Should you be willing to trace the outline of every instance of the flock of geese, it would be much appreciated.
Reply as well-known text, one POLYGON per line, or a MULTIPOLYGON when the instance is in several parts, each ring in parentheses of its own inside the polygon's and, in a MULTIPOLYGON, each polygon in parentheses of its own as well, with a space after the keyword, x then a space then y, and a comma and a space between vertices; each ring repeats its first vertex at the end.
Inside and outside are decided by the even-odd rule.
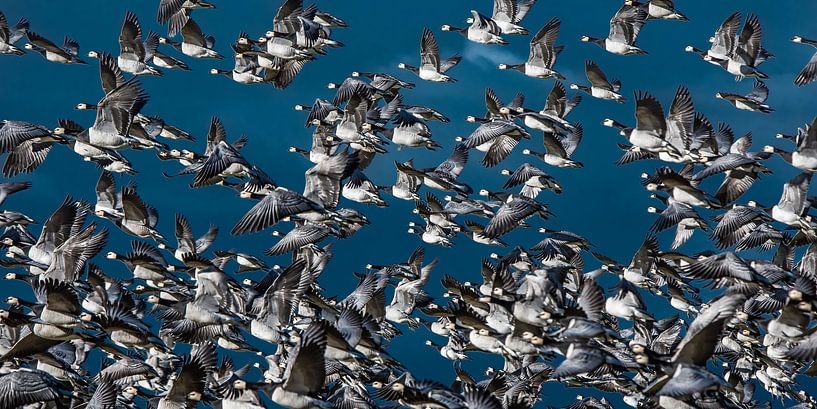
MULTIPOLYGON (((60 119, 57 128, 16 120, 0 120, 0 145, 7 179, 37 170, 53 149, 67 149, 100 167, 95 204, 67 197, 42 223, 5 206, 6 202, 22 205, 31 182, 9 180, 0 184, 4 279, 25 282, 32 291, 9 296, 0 312, 0 409, 15 408, 266 408, 314 408, 519 409, 541 407, 547 382, 582 388, 603 397, 581 396, 569 408, 766 408, 777 402, 792 408, 815 408, 817 401, 798 379, 817 374, 817 243, 816 200, 808 194, 811 176, 817 169, 817 119, 779 137, 781 146, 752 147, 752 133, 737 138, 726 122, 714 122, 696 110, 688 88, 679 87, 668 109, 649 92, 635 92, 632 102, 595 61, 585 62, 586 82, 564 85, 556 66, 560 20, 554 17, 531 36, 529 60, 498 65, 536 79, 555 79, 543 108, 526 107, 522 93, 506 104, 490 88, 485 91, 486 114, 467 117, 475 129, 449 149, 433 138, 428 122, 450 120, 435 108, 408 103, 414 83, 381 72, 354 72, 340 84, 330 84, 335 96, 298 107, 312 131, 311 146, 289 148, 310 163, 303 190, 285 187, 245 156, 246 138, 230 139, 220 119, 211 118, 203 152, 170 146, 194 136, 145 111, 149 99, 141 84, 143 76, 161 76, 164 70, 190 70, 183 58, 224 58, 192 16, 217 7, 200 0, 160 0, 157 21, 168 26, 167 37, 143 32, 137 15, 126 13, 119 37, 120 52, 92 51, 82 55, 78 43, 67 36, 61 46, 34 31, 25 18, 12 26, 0 12, 0 55, 39 54, 52 63, 99 65, 101 100, 76 106, 97 113, 92 124, 60 119), (622 137, 620 166, 647 159, 664 162, 640 181, 657 204, 647 209, 658 217, 629 263, 606 257, 580 234, 540 226, 556 217, 538 197, 564 189, 544 168, 583 168, 577 154, 584 128, 567 116, 581 104, 582 94, 621 104, 634 103, 635 125, 603 118, 622 137), (126 176, 137 171, 124 154, 129 150, 155 150, 159 159, 179 164, 179 171, 163 176, 187 178, 194 189, 230 189, 248 202, 245 215, 236 215, 231 235, 271 231, 278 238, 265 255, 292 257, 287 266, 230 247, 216 226, 191 226, 179 208, 172 236, 126 176), (369 224, 364 205, 386 207, 396 199, 415 204, 407 231, 424 243, 391 264, 366 264, 351 294, 339 294, 318 284, 325 270, 334 270, 332 241, 349 239, 369 224), (426 331, 430 338, 412 353, 437 353, 452 362, 456 376, 450 383, 414 377, 411 366, 390 356, 389 344, 407 331, 426 331), (482 261, 463 256, 459 263, 474 272, 474 281, 457 281, 425 257, 426 246, 451 246, 466 239, 488 246, 482 261), (802 173, 783 185, 779 203, 768 206, 747 199, 747 191, 769 169, 764 163, 776 154, 802 173), (395 183, 379 186, 365 174, 369 165, 396 147, 417 150, 418 160, 395 161, 395 183), (508 181, 495 191, 459 180, 471 161, 498 170, 508 181), (497 355, 505 365, 469 374, 460 363, 479 354, 497 355), (690 254, 679 251, 694 233, 708 236, 716 250, 690 254), (522 228, 539 231, 541 240, 523 245, 504 242, 507 233, 522 228), (94 262, 100 257, 121 262, 129 278, 115 278, 94 262), (130 249, 110 249, 106 244, 111 233, 133 237, 130 249), (430 280, 440 281, 447 291, 433 296, 424 290, 430 280), (507 160, 515 148, 530 160, 517 166, 507 160), (677 310, 674 315, 658 317, 653 303, 677 310), (703 188, 708 177, 723 180, 714 193, 703 188), (656 235, 674 229, 672 244, 662 245, 656 235), (618 282, 605 291, 599 281, 610 275, 618 282), (262 271, 263 279, 251 280, 244 273, 262 271), (436 163, 432 151, 446 152, 436 163), (585 269, 585 260, 601 265, 585 269)), ((334 29, 347 27, 343 20, 298 0, 286 0, 275 15, 273 27, 257 39, 242 32, 232 45, 234 68, 209 71, 236 81, 287 87, 307 63, 343 44, 331 38, 334 29)), ((761 64, 774 56, 764 47, 759 16, 728 15, 704 48, 685 48, 737 78, 756 81, 749 94, 716 93, 739 110, 770 113, 761 64)), ((648 54, 635 43, 647 21, 688 19, 670 0, 626 1, 610 20, 608 36, 580 38, 617 55, 648 54)), ((491 16, 472 10, 465 27, 441 26, 487 48, 507 44, 511 36, 529 35, 522 21, 537 0, 495 0, 491 16)), ((419 63, 398 65, 426 82, 454 82, 460 55, 441 52, 433 29, 422 31, 419 63)), ((817 79, 817 53, 793 81, 800 87, 817 79)), ((817 46, 817 42, 796 36, 793 42, 817 46)))

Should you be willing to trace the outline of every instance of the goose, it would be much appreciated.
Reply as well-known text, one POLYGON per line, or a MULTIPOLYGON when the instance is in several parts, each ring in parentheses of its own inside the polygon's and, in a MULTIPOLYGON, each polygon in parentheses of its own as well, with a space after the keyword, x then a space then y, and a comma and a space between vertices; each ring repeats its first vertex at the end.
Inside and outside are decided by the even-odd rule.
MULTIPOLYGON (((266 255, 274 256, 296 251, 305 246, 311 244, 315 244, 331 236, 337 236, 340 234, 334 227, 310 222, 305 222, 294 228, 284 235, 278 243, 266 251, 266 255)), ((279 237, 283 235, 277 231, 273 231, 273 236, 279 237)))
POLYGON ((414 89, 415 84, 404 81, 394 76, 383 73, 377 73, 355 71, 351 73, 351 77, 364 77, 370 79, 370 85, 374 88, 393 97, 398 95, 396 93, 401 89, 414 89))
POLYGON ((730 54, 735 47, 737 34, 740 27, 742 15, 738 12, 734 12, 722 22, 716 31, 714 36, 710 40, 711 46, 706 52, 689 45, 685 47, 685 51, 696 53, 706 61, 712 64, 718 65, 717 60, 727 60, 730 54), (710 59, 703 58, 710 55, 710 59))
MULTIPOLYGON (((501 192, 492 194, 502 201, 502 205, 487 225, 483 234, 485 237, 490 239, 497 238, 513 230, 531 216, 538 215, 544 220, 548 218, 550 214, 545 206, 534 199, 523 195, 517 195, 501 192)), ((480 195, 491 195, 491 192, 485 191, 480 191, 480 195)))
POLYGON ((648 19, 663 19, 670 20, 689 21, 689 19, 684 15, 677 11, 673 0, 649 0, 644 3, 632 0, 626 0, 624 5, 627 5, 646 8, 648 15, 648 19))
POLYGON ((807 198, 809 186, 811 178, 811 173, 807 172, 796 176, 784 184, 783 193, 778 203, 772 207, 770 215, 774 220, 787 225, 807 229, 811 229, 810 217, 804 215, 808 205, 807 198))
POLYGON ((305 127, 309 127, 312 126, 316 119, 322 124, 334 124, 343 118, 343 110, 331 102, 320 98, 317 98, 311 106, 297 105, 293 108, 298 111, 308 111, 308 116, 306 120, 305 127))
MULTIPOLYGON (((312 57, 310 53, 297 45, 297 33, 285 34, 273 32, 268 32, 266 36, 259 39, 254 43, 262 44, 265 46, 267 55, 287 60, 296 59, 311 59, 312 57)), ((252 44, 251 40, 244 38, 239 38, 239 44, 252 44)))
POLYGON ((458 64, 462 58, 457 54, 445 60, 440 60, 439 46, 433 33, 427 28, 425 28, 422 35, 420 56, 421 62, 419 67, 410 66, 404 63, 397 64, 399 68, 408 70, 413 72, 424 80, 436 82, 455 82, 457 80, 444 74, 458 64))
POLYGON ((459 361, 468 359, 468 356, 464 353, 465 345, 464 340, 460 339, 458 335, 453 335, 448 337, 448 341, 446 345, 440 345, 436 344, 431 340, 426 340, 424 344, 437 350, 442 357, 454 361, 459 361))
POLYGON ((35 404, 60 404, 64 400, 75 395, 73 388, 58 380, 44 370, 21 368, 0 375, 0 389, 6 392, 0 403, 9 408, 34 405, 35 404))
POLYGON ((216 348, 211 342, 205 342, 196 346, 185 359, 178 372, 173 371, 176 376, 171 378, 170 383, 167 387, 167 392, 158 400, 157 409, 169 409, 196 405, 205 398, 205 393, 208 380, 216 369, 216 348))
POLYGON ((749 94, 742 96, 737 94, 721 92, 716 93, 716 98, 725 100, 738 109, 745 110, 753 112, 770 113, 775 110, 765 103, 768 97, 769 90, 765 83, 759 80, 756 80, 753 89, 749 94))
POLYGON ((347 199, 360 203, 373 204, 379 207, 388 207, 387 202, 380 197, 380 187, 376 185, 366 177, 360 169, 355 169, 347 182, 343 187, 342 192, 342 196, 347 199))
POLYGON ((305 409, 328 406, 328 404, 315 397, 320 392, 324 385, 326 370, 325 356, 327 344, 326 324, 322 321, 315 321, 294 339, 295 344, 288 356, 285 366, 286 379, 280 383, 272 383, 270 397, 273 402, 284 407, 295 409, 305 409))
POLYGON ((420 275, 415 279, 403 278, 397 285, 391 303, 385 307, 385 319, 397 323, 405 323, 414 328, 419 327, 419 321, 411 316, 415 308, 423 308, 434 300, 425 292, 424 288, 431 272, 437 264, 437 259, 420 269, 420 275))
POLYGON ((419 199, 415 201, 415 209, 412 210, 412 213, 420 215, 427 224, 435 225, 447 230, 459 231, 463 228, 453 220, 456 214, 446 210, 444 206, 437 197, 430 192, 426 192, 426 204, 419 199))
POLYGON ((607 38, 598 38, 587 36, 582 36, 581 41, 594 43, 610 53, 621 55, 633 55, 646 54, 647 52, 639 48, 635 44, 636 40, 648 16, 647 11, 642 8, 632 7, 625 4, 616 13, 610 20, 610 30, 607 38))
POLYGON ((224 70, 213 68, 210 70, 210 74, 215 75, 223 75, 238 83, 245 84, 263 83, 265 79, 261 74, 262 68, 257 63, 254 58, 249 57, 242 53, 236 53, 234 68, 231 70, 224 70))
MULTIPOLYGON (((135 14, 131 12, 127 12, 121 30, 119 38, 120 53, 117 60, 118 65, 122 71, 135 75, 142 75, 147 74, 161 76, 162 72, 146 64, 149 60, 146 44, 142 39, 142 33, 141 26, 135 14)), ((89 54, 90 58, 96 56, 89 54)), ((154 45, 154 57, 155 55, 155 43, 154 45)))
MULTIPOLYGON (((212 244, 215 240, 218 234, 218 227, 211 224, 206 233, 198 238, 195 238, 189 223, 183 214, 177 213, 175 223, 175 235, 177 243, 177 247, 173 252, 176 259, 180 261, 184 261, 184 255, 191 254, 200 254, 206 251, 212 244)), ((170 250, 165 243, 160 243, 159 248, 170 250)))
POLYGON ((281 221, 294 216, 307 220, 313 220, 317 221, 325 218, 328 212, 321 203, 312 200, 299 193, 280 186, 273 186, 265 194, 246 192, 242 192, 242 197, 261 199, 258 203, 246 213, 232 229, 231 234, 238 235, 257 232, 274 225, 281 221))
POLYGON ((178 69, 186 71, 190 71, 191 69, 186 63, 178 59, 158 51, 158 46, 160 43, 160 37, 157 33, 150 31, 144 40, 145 56, 145 63, 151 63, 157 67, 167 69, 178 69))
POLYGON ((24 51, 16 47, 15 43, 25 36, 29 28, 29 24, 28 20, 21 18, 15 26, 9 28, 6 16, 0 11, 0 54, 9 55, 7 54, 20 55, 25 53, 24 51))
POLYGON ((465 223, 468 228, 464 232, 464 234, 476 243, 485 245, 489 245, 506 247, 510 246, 507 243, 498 238, 489 238, 485 237, 484 232, 485 228, 483 225, 473 221, 466 221, 465 223))
MULTIPOLYGON (((148 101, 148 97, 144 92, 140 82, 135 77, 120 83, 119 79, 113 80, 107 77, 109 64, 114 60, 105 54, 100 59, 100 73, 106 94, 94 107, 96 111, 96 117, 94 123, 88 130, 89 144, 102 148, 117 149, 140 144, 133 137, 129 136, 131 125, 134 117, 148 101)), ((88 104, 78 104, 78 109, 88 109, 93 108, 88 104)))
POLYGON ((506 120, 493 120, 482 124, 470 135, 466 138, 457 138, 457 142, 461 142, 466 149, 474 148, 485 153, 482 164, 487 167, 491 167, 495 166, 509 156, 512 150, 522 138, 526 139, 530 139, 530 135, 525 129, 513 122, 506 120))
POLYGON ((812 172, 817 171, 817 117, 812 122, 803 129, 799 129, 795 140, 797 147, 793 152, 788 152, 772 146, 764 146, 764 152, 773 153, 777 153, 785 160, 796 168, 806 172, 812 172))
POLYGON ((455 232, 453 230, 449 231, 435 224, 427 223, 425 227, 420 226, 410 221, 407 233, 417 235, 425 243, 442 246, 443 247, 453 247, 453 243, 451 240, 455 232))
POLYGON ((185 55, 195 58, 208 58, 223 59, 222 55, 212 49, 215 44, 215 38, 212 36, 205 36, 202 32, 200 27, 192 18, 188 18, 181 29, 182 38, 181 42, 172 41, 165 37, 159 37, 159 44, 169 44, 185 55))
POLYGON ((406 112, 410 114, 416 118, 427 121, 439 121, 445 123, 450 122, 450 119, 438 111, 433 108, 425 106, 411 105, 406 106, 401 106, 400 111, 406 112))
POLYGON ((708 225, 704 219, 695 211, 693 207, 685 203, 678 202, 671 197, 661 199, 667 207, 660 211, 655 207, 651 206, 646 209, 650 213, 658 213, 658 217, 651 227, 651 231, 657 233, 663 231, 677 225, 675 236, 671 246, 674 249, 678 248, 689 240, 697 228, 704 231, 708 231, 708 225))
POLYGON ((740 138, 730 145, 729 151, 714 160, 707 162, 706 168, 694 175, 692 181, 699 181, 721 172, 726 173, 726 178, 714 196, 724 205, 732 202, 745 193, 763 173, 772 173, 769 169, 759 162, 769 158, 772 153, 765 150, 761 152, 747 152, 752 143, 752 134, 748 133, 744 137, 740 138))
POLYGON ((592 61, 588 60, 585 63, 585 71, 587 78, 591 84, 589 87, 575 84, 571 84, 569 88, 583 91, 596 98, 607 100, 612 100, 621 103, 625 103, 625 98, 620 94, 621 82, 617 80, 611 83, 598 65, 592 61))
POLYGON ((183 28, 190 18, 189 13, 194 9, 214 9, 215 5, 206 2, 202 0, 160 0, 157 16, 157 21, 161 24, 168 23, 168 36, 174 36, 183 28))
POLYGON ((729 73, 735 76, 736 80, 741 80, 746 77, 752 77, 764 79, 769 77, 755 67, 764 61, 765 57, 761 44, 762 38, 762 29, 757 15, 749 15, 739 36, 733 40, 733 44, 726 58, 710 54, 703 56, 704 60, 719 65, 729 73))
MULTIPOLYGON (((390 140, 401 147, 423 147, 429 150, 435 150, 441 146, 431 138, 431 130, 424 122, 406 111, 399 110, 392 122, 395 126, 380 132, 390 140)), ((403 100, 399 95, 394 99, 399 102, 403 100)))
POLYGON ((607 367, 607 370, 624 369, 624 364, 612 355, 604 350, 599 348, 574 343, 570 343, 565 353, 565 359, 549 376, 560 379, 572 376, 591 372, 602 367, 607 367))
POLYGON ((542 190, 552 190, 558 194, 562 193, 562 186, 554 178, 543 171, 528 163, 524 163, 512 172, 506 169, 500 173, 510 177, 503 186, 505 190, 519 185, 523 185, 520 194, 530 198, 535 199, 542 190))
POLYGON ((178 280, 170 274, 176 270, 176 266, 170 265, 166 262, 159 249, 145 242, 133 241, 131 244, 131 251, 127 254, 121 254, 114 252, 110 252, 106 253, 106 258, 110 260, 117 260, 123 263, 131 272, 134 278, 138 278, 146 281, 147 285, 160 287, 178 280))
POLYGON ((712 200, 707 193, 699 188, 697 182, 692 180, 694 177, 687 172, 678 173, 669 167, 662 167, 657 169, 656 173, 652 178, 646 175, 646 179, 643 183, 648 191, 664 190, 676 201, 694 206, 709 208, 719 208, 721 205, 712 200))
POLYGON ((62 47, 59 47, 49 40, 31 31, 27 31, 26 35, 29 41, 24 47, 25 49, 35 51, 39 53, 49 61, 66 64, 88 64, 79 58, 79 43, 72 39, 66 36, 62 47))
MULTIPOLYGON (((662 151, 668 152, 672 154, 679 154, 678 149, 667 140, 668 130, 668 126, 667 121, 664 116, 664 111, 659 101, 654 97, 648 93, 635 92, 636 106, 636 127, 633 129, 626 128, 621 130, 621 134, 625 136, 631 144, 647 151, 656 153, 662 151)), ((690 113, 694 115, 694 110, 690 113)), ((684 137, 687 135, 680 135, 679 136, 684 137)))
POLYGON ((435 168, 420 169, 414 168, 413 163, 401 163, 396 165, 398 170, 409 176, 421 178, 423 184, 431 188, 446 191, 455 191, 467 194, 473 191, 471 187, 457 181, 468 160, 468 149, 462 144, 458 144, 446 160, 435 168))
POLYGON ((563 46, 555 47, 554 44, 559 32, 561 21, 554 17, 540 29, 530 42, 530 52, 528 60, 524 63, 520 64, 499 64, 498 67, 501 70, 511 69, 516 70, 530 77, 544 79, 552 78, 565 79, 563 75, 553 70, 553 66, 559 53, 563 50, 563 46))
POLYGON ((68 140, 59 127, 53 131, 41 125, 21 121, 7 120, 0 120, 0 153, 10 152, 3 166, 3 174, 8 177, 23 173, 30 173, 42 164, 55 143, 67 144, 68 140))
POLYGON ((460 28, 449 25, 440 26, 442 31, 454 31, 459 33, 469 40, 481 44, 493 44, 506 45, 509 43, 501 37, 502 31, 500 27, 496 22, 474 10, 470 10, 472 17, 467 20, 470 24, 469 26, 460 28))
MULTIPOLYGON (((516 34, 526 35, 529 31, 519 25, 521 21, 535 4, 536 0, 494 0, 493 5, 493 10, 491 20, 497 24, 503 34, 511 35, 516 34)), ((472 22, 465 20, 469 23, 472 22)))
POLYGON ((571 157, 580 143, 583 136, 583 128, 581 124, 575 124, 574 129, 566 137, 558 138, 552 133, 544 133, 544 145, 546 149, 545 153, 537 152, 529 149, 525 149, 521 152, 526 155, 530 155, 538 158, 549 165, 564 168, 582 168, 584 165, 580 162, 571 159, 571 157))
MULTIPOLYGON (((803 86, 812 82, 817 78, 817 52, 815 52, 805 66, 799 73, 794 82, 798 86, 803 86)), ((791 40, 792 42, 809 45, 817 48, 817 41, 804 38, 800 36, 794 36, 791 40)), ((1 44, 0 48, 2 48, 1 44)))
POLYGON ((94 214, 100 217, 113 219, 122 217, 121 195, 117 191, 115 181, 111 172, 104 170, 101 173, 95 188, 96 194, 96 203, 94 207, 94 214))
POLYGON ((156 209, 145 204, 139 196, 135 189, 135 185, 129 185, 122 188, 121 193, 122 217, 114 220, 114 223, 125 232, 141 238, 150 238, 158 240, 164 240, 163 236, 155 229, 158 222, 158 213, 156 209))
POLYGON ((397 178, 394 184, 385 188, 386 191, 396 198, 403 200, 419 200, 419 197, 417 193, 422 183, 422 179, 415 175, 411 175, 399 169, 401 165, 405 168, 413 168, 413 159, 402 163, 394 162, 397 169, 397 178))

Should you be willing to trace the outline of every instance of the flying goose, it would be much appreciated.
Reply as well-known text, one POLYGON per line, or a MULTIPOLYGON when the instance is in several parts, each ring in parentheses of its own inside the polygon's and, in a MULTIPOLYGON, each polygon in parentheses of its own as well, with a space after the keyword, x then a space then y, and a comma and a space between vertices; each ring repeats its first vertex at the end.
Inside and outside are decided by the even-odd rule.
MULTIPOLYGON (((182 262, 185 254, 200 254, 207 250, 213 243, 218 233, 218 227, 211 224, 206 233, 199 238, 195 238, 189 223, 183 214, 178 213, 176 216, 175 238, 176 236, 177 246, 174 252, 174 257, 182 262)), ((160 243, 158 248, 168 249, 164 243, 160 243)))
MULTIPOLYGON (((331 236, 338 236, 340 233, 334 227, 310 222, 304 222, 294 228, 284 235, 278 243, 266 251, 266 254, 272 256, 279 255, 291 252, 296 252, 303 247, 312 244, 316 244, 325 239, 331 236)), ((283 235, 277 231, 273 231, 273 236, 279 237, 283 235)))
POLYGON ((355 169, 352 173, 347 182, 343 187, 341 193, 344 198, 360 203, 373 204, 379 207, 388 207, 387 202, 380 197, 380 193, 381 187, 376 185, 366 177, 360 169, 355 169))
POLYGON ((16 47, 15 43, 25 36, 29 27, 29 23, 25 18, 21 18, 15 26, 11 27, 8 26, 8 21, 3 13, 0 11, 0 54, 8 54, 21 55, 25 53, 24 51, 16 47))
POLYGON ((213 9, 215 6, 202 0, 160 0, 157 16, 157 21, 161 24, 168 23, 168 36, 175 36, 186 24, 190 18, 189 13, 194 9, 213 9))
POLYGON ((473 191, 471 187, 456 181, 463 170, 468 159, 468 148, 462 144, 458 144, 447 159, 435 168, 420 169, 414 168, 412 163, 400 163, 396 164, 398 170, 409 176, 418 177, 422 179, 422 183, 431 188, 447 191, 455 191, 467 194, 473 191))
MULTIPOLYGON (((155 75, 162 75, 161 72, 147 64, 149 60, 146 42, 143 42, 141 26, 135 14, 131 12, 127 12, 121 30, 119 38, 120 53, 117 60, 118 65, 122 71, 135 75, 142 75, 146 74, 155 75)), ((94 58, 94 55, 88 55, 94 58)), ((154 46, 154 52, 156 43, 154 46)))
POLYGON ((629 5, 637 7, 642 7, 646 9, 648 13, 648 19, 661 19, 672 20, 689 21, 689 19, 684 15, 677 11, 673 0, 649 0, 643 3, 633 0, 625 0, 625 5, 629 5))
POLYGON ((509 43, 501 37, 502 31, 498 23, 488 17, 481 14, 474 10, 470 10, 472 17, 465 21, 471 24, 466 27, 460 28, 449 25, 440 26, 442 31, 454 31, 459 33, 469 40, 481 44, 493 44, 506 45, 509 43))
POLYGON ((0 403, 1 407, 14 408, 38 404, 51 403, 58 404, 74 394, 73 388, 56 379, 50 374, 44 371, 35 369, 20 368, 3 374, 0 378, 0 391, 3 391, 0 403))
MULTIPOLYGON (((546 220, 550 214, 545 206, 534 199, 526 196, 500 192, 492 194, 502 201, 502 205, 487 225, 483 234, 485 237, 490 239, 497 238, 513 230, 531 216, 537 215, 546 220)), ((491 195, 491 192, 481 191, 480 194, 491 195)))
MULTIPOLYGON (((101 148, 118 149, 133 145, 139 145, 138 141, 130 135, 131 125, 135 116, 148 101, 148 97, 144 92, 140 82, 135 77, 123 82, 120 74, 116 71, 110 71, 113 60, 107 54, 103 54, 100 59, 100 72, 103 88, 106 94, 94 107, 96 111, 96 117, 94 123, 88 130, 88 138, 90 144, 101 148)), ((90 109, 89 104, 79 104, 78 109, 90 109)))
POLYGON ((288 356, 285 366, 283 382, 272 384, 270 398, 275 403, 288 408, 302 408, 323 407, 329 405, 314 396, 323 389, 326 373, 326 361, 325 356, 327 344, 326 324, 321 320, 316 320, 294 338, 294 346, 288 356))
POLYGON ((520 34, 524 35, 529 32, 523 27, 518 25, 524 18, 536 2, 536 0, 495 0, 493 6, 492 19, 500 28, 503 34, 520 34))
POLYGON ((571 159, 571 157, 580 143, 583 136, 583 128, 581 124, 576 124, 573 130, 569 132, 567 136, 558 137, 553 133, 544 132, 544 140, 545 154, 528 149, 522 151, 523 154, 537 157, 547 164, 553 166, 564 168, 583 168, 583 163, 571 159))
POLYGON ((806 229, 811 229, 810 217, 805 215, 807 209, 809 204, 807 197, 811 178, 811 172, 806 172, 796 176, 784 184, 782 195, 778 203, 772 207, 770 215, 774 220, 790 226, 806 229))
POLYGON ((594 61, 587 60, 585 63, 585 71, 587 78, 591 84, 589 87, 575 84, 571 84, 569 88, 583 91, 596 98, 607 100, 612 100, 621 103, 625 103, 625 98, 620 94, 621 82, 617 80, 611 83, 598 65, 594 61))
POLYGON ((543 171, 528 163, 523 163, 514 171, 504 170, 500 173, 510 177, 503 186, 505 190, 519 185, 523 185, 520 194, 530 198, 535 199, 543 189, 553 190, 557 194, 562 193, 562 187, 554 178, 543 171))
POLYGON ((224 57, 214 50, 215 40, 214 36, 205 36, 202 32, 200 27, 192 18, 188 18, 181 29, 182 37, 182 42, 172 41, 165 37, 159 37, 159 44, 169 44, 184 54, 196 58, 213 58, 220 59, 224 57))
POLYGON ((714 195, 724 205, 732 202, 745 193, 762 174, 771 172, 761 161, 769 158, 772 153, 765 150, 761 152, 749 152, 748 150, 752 143, 752 134, 748 133, 732 143, 728 152, 717 158, 707 162, 705 168, 693 176, 692 181, 699 181, 721 172, 726 174, 725 180, 714 195))
POLYGON ((718 65, 717 60, 727 60, 730 54, 735 47, 737 34, 740 27, 741 19, 742 18, 740 12, 734 12, 723 21, 715 32, 714 36, 710 38, 710 48, 706 51, 701 50, 690 45, 685 47, 685 51, 689 52, 693 52, 697 54, 706 61, 712 64, 718 65), (710 59, 703 58, 710 55, 710 59))
POLYGON ((26 49, 36 51, 49 61, 66 64, 87 64, 79 58, 79 43, 72 39, 66 36, 62 47, 55 45, 54 43, 32 31, 27 31, 26 35, 29 41, 24 47, 26 49))
POLYGON ((485 153, 482 164, 487 167, 491 167, 495 166, 509 156, 512 150, 522 138, 526 139, 530 139, 529 133, 523 128, 512 121, 504 120, 492 120, 482 124, 470 135, 466 139, 457 138, 457 142, 461 142, 466 149, 474 148, 485 153))
POLYGON ((753 89, 749 94, 742 96, 737 94, 721 92, 716 93, 716 98, 725 100, 738 109, 755 112, 770 113, 775 110, 765 103, 768 97, 769 90, 765 83, 759 80, 756 80, 753 89))
MULTIPOLYGON (((815 52, 805 66, 800 72, 794 81, 795 85, 800 86, 808 84, 817 79, 817 52, 815 52)), ((791 41, 797 43, 809 45, 817 48, 817 41, 804 38, 800 36, 794 36, 791 41)))
POLYGON ((424 80, 436 82, 455 82, 457 80, 444 74, 458 64, 462 58, 457 54, 445 60, 440 60, 439 46, 433 33, 427 28, 425 28, 422 35, 420 58, 420 66, 416 67, 402 63, 398 64, 399 68, 405 69, 413 72, 424 80))
POLYGON ((667 166, 656 169, 656 175, 651 177, 645 174, 646 179, 643 183, 648 191, 652 191, 661 190, 666 192, 676 201, 694 206, 709 208, 717 208, 722 206, 710 198, 707 192, 703 191, 698 185, 697 181, 693 181, 693 177, 686 169, 679 173, 667 166))
MULTIPOLYGON (((715 55, 708 53, 702 57, 704 60, 720 66, 729 73, 735 76, 736 80, 741 80, 745 77, 753 77, 763 79, 769 78, 766 74, 755 68, 766 59, 769 54, 763 49, 761 44, 762 38, 762 28, 756 15, 748 16, 739 36, 732 39, 731 48, 728 49, 728 53, 725 57, 720 55, 715 55)), ((737 14, 737 23, 740 24, 740 15, 737 14)), ((731 33, 731 27, 729 32, 725 33, 727 35, 731 33)))
POLYGON ((261 200, 246 213, 232 229, 231 234, 238 235, 260 231, 292 216, 308 220, 322 220, 328 212, 320 203, 312 200, 299 193, 280 186, 272 186, 263 194, 247 192, 245 195, 242 191, 242 197, 252 197, 261 200))
POLYGON ((786 161, 796 168, 806 172, 812 172, 817 171, 817 116, 811 123, 805 126, 805 129, 799 128, 795 138, 796 148, 793 152, 788 152, 772 146, 764 146, 764 152, 777 153, 786 161))
POLYGON ((157 407, 161 409, 168 409, 192 406, 205 399, 205 393, 208 381, 216 368, 216 348, 211 342, 204 342, 195 346, 188 356, 186 356, 180 370, 174 370, 175 377, 171 378, 170 383, 167 387, 167 392, 159 399, 157 407))
POLYGON ((552 78, 565 79, 565 77, 553 69, 558 54, 563 50, 563 46, 554 47, 554 44, 559 32, 560 24, 560 20, 554 17, 540 29, 530 42, 530 52, 528 60, 524 63, 520 64, 499 64, 498 68, 501 70, 511 69, 516 70, 530 77, 543 79, 552 78))
POLYGON ((120 229, 129 234, 142 238, 150 238, 158 240, 164 240, 163 236, 155 229, 158 222, 158 213, 156 209, 144 203, 136 191, 134 185, 123 186, 120 194, 120 198, 122 209, 122 217, 116 217, 112 220, 120 229))
POLYGON ((679 202, 671 197, 663 199, 667 207, 663 210, 659 210, 655 207, 651 206, 646 210, 651 213, 659 213, 658 217, 651 227, 651 231, 657 233, 663 231, 677 225, 675 236, 670 248, 675 249, 686 243, 693 234, 695 230, 699 228, 704 231, 708 231, 708 225, 704 219, 695 211, 693 207, 685 203, 679 202))
POLYGON ((635 44, 636 40, 648 16, 647 11, 642 8, 629 6, 625 4, 616 13, 610 20, 610 30, 607 38, 598 38, 587 36, 582 36, 581 41, 594 43, 612 54, 625 55, 646 54, 647 52, 639 48, 635 44))
POLYGON ((7 178, 22 173, 30 173, 42 164, 55 143, 66 144, 68 140, 60 128, 50 130, 41 125, 21 121, 5 120, 0 120, 0 153, 9 152, 3 167, 3 173, 7 178))

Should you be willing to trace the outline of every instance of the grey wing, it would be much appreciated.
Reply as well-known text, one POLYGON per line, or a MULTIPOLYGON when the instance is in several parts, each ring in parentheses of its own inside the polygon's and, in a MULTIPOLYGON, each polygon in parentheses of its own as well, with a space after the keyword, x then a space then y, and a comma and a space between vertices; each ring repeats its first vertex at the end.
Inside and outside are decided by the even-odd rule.
POLYGON ((456 178, 460 175, 466 164, 468 159, 468 149, 463 144, 459 144, 454 149, 451 155, 435 169, 435 172, 446 173, 456 178))
POLYGON ((587 60, 585 64, 585 69, 587 78, 591 82, 592 86, 596 88, 609 90, 613 91, 613 86, 609 81, 604 73, 596 63, 592 61, 587 60))
POLYGON ((423 31, 421 43, 421 66, 428 66, 433 67, 433 69, 439 72, 440 68, 440 64, 439 47, 435 37, 432 31, 427 28, 423 31))
POLYGON ((752 90, 746 97, 747 98, 760 104, 764 103, 768 99, 769 90, 765 83, 757 79, 752 90))
POLYGON ((189 18, 182 28, 181 31, 184 42, 202 47, 207 48, 207 40, 204 35, 199 25, 191 18, 189 18))
POLYGON ((799 73, 794 82, 798 86, 802 86, 807 84, 817 79, 817 53, 815 53, 808 62, 805 66, 799 73))
POLYGON ((580 143, 583 137, 583 126, 580 124, 574 124, 574 130, 568 133, 568 135, 562 139, 561 143, 564 148, 568 158, 572 156, 575 151, 580 143))

